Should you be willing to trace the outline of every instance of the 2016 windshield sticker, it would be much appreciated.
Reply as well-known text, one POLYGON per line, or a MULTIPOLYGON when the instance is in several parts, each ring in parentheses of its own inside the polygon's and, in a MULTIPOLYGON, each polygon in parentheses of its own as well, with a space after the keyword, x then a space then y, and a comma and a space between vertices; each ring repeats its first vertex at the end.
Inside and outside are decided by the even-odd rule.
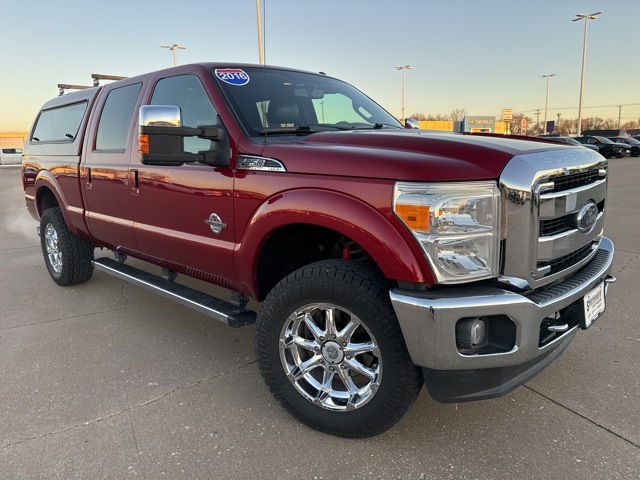
POLYGON ((242 86, 247 84, 250 79, 248 74, 241 69, 236 69, 229 68, 225 69, 216 69, 215 74, 217 78, 226 83, 237 86, 242 86))

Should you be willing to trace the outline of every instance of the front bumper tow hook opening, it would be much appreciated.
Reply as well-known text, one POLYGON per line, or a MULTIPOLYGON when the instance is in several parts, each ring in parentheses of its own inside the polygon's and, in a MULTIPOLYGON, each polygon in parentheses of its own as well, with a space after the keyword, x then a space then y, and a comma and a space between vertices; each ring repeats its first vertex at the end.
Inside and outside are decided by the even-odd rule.
POLYGON ((617 278, 616 277, 612 275, 608 275, 604 280, 605 284, 605 295, 608 294, 608 289, 609 285, 616 282, 617 280, 617 278))

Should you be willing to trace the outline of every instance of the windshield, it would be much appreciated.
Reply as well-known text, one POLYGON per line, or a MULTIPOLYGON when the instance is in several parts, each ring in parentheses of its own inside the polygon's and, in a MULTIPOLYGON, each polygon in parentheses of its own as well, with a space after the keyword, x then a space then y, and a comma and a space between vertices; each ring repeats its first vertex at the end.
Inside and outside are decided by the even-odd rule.
POLYGON ((307 135, 311 133, 322 131, 364 129, 402 128, 401 124, 392 116, 368 97, 347 83, 323 75, 259 67, 248 67, 241 69, 237 68, 213 69, 212 73, 236 117, 249 137, 263 137, 267 135, 307 135))

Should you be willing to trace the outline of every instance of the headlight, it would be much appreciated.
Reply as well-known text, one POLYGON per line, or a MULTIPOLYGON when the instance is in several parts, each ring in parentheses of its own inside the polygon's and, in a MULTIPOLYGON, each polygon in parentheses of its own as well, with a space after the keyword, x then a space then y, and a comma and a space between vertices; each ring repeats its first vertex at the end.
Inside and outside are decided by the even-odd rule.
POLYGON ((460 283, 492 277, 498 275, 500 201, 499 190, 494 182, 444 183, 419 183, 397 182, 394 191, 394 212, 410 229, 422 247, 433 269, 436 280, 440 283, 460 283))

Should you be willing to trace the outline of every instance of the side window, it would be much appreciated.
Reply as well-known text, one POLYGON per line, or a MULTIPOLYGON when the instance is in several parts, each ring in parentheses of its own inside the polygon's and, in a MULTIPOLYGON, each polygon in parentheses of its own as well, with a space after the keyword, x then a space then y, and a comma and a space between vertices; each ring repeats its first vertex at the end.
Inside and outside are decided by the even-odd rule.
POLYGON ((141 84, 138 83, 113 89, 107 96, 101 115, 97 132, 95 150, 100 151, 123 152, 126 150, 127 142, 134 110, 138 95, 141 89, 141 84))
MULTIPOLYGON (((182 114, 183 125, 187 127, 196 127, 202 125, 212 125, 217 123, 217 113, 200 80, 195 75, 181 75, 162 79, 156 84, 150 103, 152 105, 171 105, 180 107, 182 114)), ((184 142, 184 152, 195 153, 211 149, 211 141, 195 137, 185 137, 184 142)))
POLYGON ((75 141, 81 122, 85 114, 87 106, 87 101, 43 111, 38 118, 31 140, 33 142, 43 143, 60 142, 66 142, 71 143, 75 141))

